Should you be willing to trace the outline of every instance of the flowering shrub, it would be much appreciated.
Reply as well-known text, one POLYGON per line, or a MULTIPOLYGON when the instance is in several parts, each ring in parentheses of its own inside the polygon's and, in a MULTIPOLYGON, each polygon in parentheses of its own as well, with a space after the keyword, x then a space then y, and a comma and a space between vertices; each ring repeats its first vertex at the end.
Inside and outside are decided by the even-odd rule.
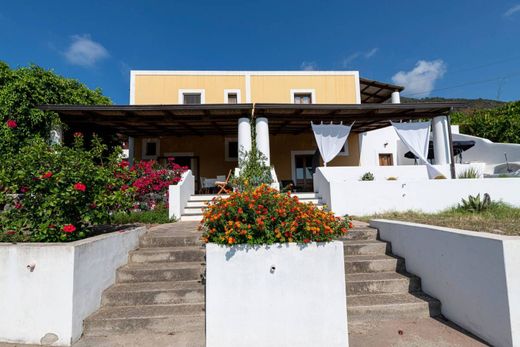
POLYGON ((129 183, 135 188, 136 196, 136 202, 135 209, 144 210, 152 210, 159 204, 167 204, 168 200, 168 189, 169 185, 176 185, 181 179, 182 174, 188 169, 179 165, 174 162, 174 158, 168 158, 168 163, 166 168, 161 167, 156 161, 142 161, 133 166, 131 170, 135 177, 134 181, 129 183))
POLYGON ((93 231, 93 226, 110 222, 113 211, 131 208, 134 188, 122 189, 129 171, 118 164, 120 152, 116 151, 108 159, 102 155, 107 148, 95 137, 90 150, 84 149, 82 134, 76 134, 73 147, 56 145, 50 146, 40 139, 34 139, 15 153, 0 153, 0 228, 0 241, 35 241, 42 242, 71 241, 89 236, 93 231))
POLYGON ((238 244, 268 244, 290 242, 306 243, 311 242, 323 242, 330 241, 347 233, 348 229, 352 227, 350 220, 343 220, 334 216, 333 213, 321 210, 314 205, 300 202, 296 196, 292 196, 288 193, 283 193, 263 185, 253 190, 232 193, 227 199, 217 198, 206 208, 201 224, 203 242, 210 242, 229 245, 238 244))

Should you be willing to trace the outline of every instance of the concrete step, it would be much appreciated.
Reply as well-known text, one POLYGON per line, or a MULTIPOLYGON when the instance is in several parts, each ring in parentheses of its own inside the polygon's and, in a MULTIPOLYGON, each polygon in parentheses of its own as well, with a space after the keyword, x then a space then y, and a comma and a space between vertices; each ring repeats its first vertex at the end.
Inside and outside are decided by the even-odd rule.
POLYGON ((198 214, 196 215, 181 215, 180 221, 184 222, 193 221, 201 221, 203 216, 201 215, 203 214, 198 214))
POLYGON ((186 215, 186 216, 195 215, 202 215, 205 208, 203 207, 185 207, 181 216, 186 215))
POLYGON ((404 259, 394 257, 386 255, 357 255, 355 256, 345 256, 345 270, 347 274, 354 273, 388 272, 395 271, 405 271, 404 263, 404 259))
POLYGON ((375 240, 377 239, 378 233, 377 229, 367 227, 365 228, 354 228, 349 230, 345 236, 341 238, 341 239, 345 241, 350 240, 375 240))
POLYGON ((84 336, 94 336, 109 335, 125 333, 135 333, 141 331, 172 334, 196 331, 204 332, 205 317, 203 304, 184 304, 180 305, 149 305, 113 307, 104 307, 84 321, 84 336))
POLYGON ((155 247, 170 247, 193 246, 201 246, 200 234, 195 234, 188 236, 178 236, 173 233, 168 234, 156 235, 147 234, 141 239, 140 244, 140 248, 155 247))
POLYGON ((422 293, 408 293, 404 294, 372 294, 366 295, 348 296, 347 301, 347 309, 349 321, 393 319, 411 319, 433 317, 437 316, 441 314, 441 306, 439 301, 428 296, 422 293))
POLYGON ((351 240, 353 241, 344 242, 344 251, 345 255, 383 255, 390 252, 390 244, 388 243, 376 240, 367 240, 363 241, 351 240))
POLYGON ((187 202, 186 207, 187 208, 204 208, 208 206, 208 202, 206 201, 191 201, 191 200, 187 202))
POLYGON ((193 281, 200 280, 204 265, 202 263, 192 262, 176 262, 174 263, 155 263, 145 264, 133 263, 125 266, 117 270, 116 283, 139 282, 149 282, 172 281, 193 281))
POLYGON ((216 195, 209 194, 205 195, 201 194, 203 195, 195 194, 197 195, 192 195, 189 200, 190 201, 210 201, 218 197, 223 198, 227 198, 230 196, 226 194, 216 195))
POLYGON ((165 282, 126 283, 122 284, 117 284, 111 287, 104 292, 101 305, 110 306, 154 305, 175 304, 193 304, 197 303, 202 304, 205 302, 204 287, 199 281, 184 281, 178 282, 169 281, 165 282))
POLYGON ((312 192, 301 192, 297 193, 291 193, 292 196, 297 196, 300 200, 303 199, 312 199, 316 198, 321 199, 321 197, 319 194, 312 192))
POLYGON ((183 246, 179 247, 146 247, 130 252, 130 261, 136 263, 166 262, 203 262, 205 258, 205 249, 201 246, 183 246))
POLYGON ((421 285, 420 279, 416 276, 405 274, 407 275, 394 272, 377 272, 373 273, 346 273, 347 296, 357 295, 378 294, 401 293, 416 292, 420 291, 421 285))

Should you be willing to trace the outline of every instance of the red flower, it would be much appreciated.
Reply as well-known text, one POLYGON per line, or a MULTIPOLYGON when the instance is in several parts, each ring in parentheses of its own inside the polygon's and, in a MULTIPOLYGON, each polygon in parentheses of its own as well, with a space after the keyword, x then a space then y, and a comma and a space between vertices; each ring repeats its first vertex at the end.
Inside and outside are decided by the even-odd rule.
POLYGON ((94 209, 98 206, 97 205, 96 203, 92 203, 89 205, 90 209, 94 209))
POLYGON ((307 238, 303 240, 304 243, 308 243, 311 241, 307 238))
POLYGON ((16 210, 17 209, 21 209, 23 207, 21 203, 19 202, 18 201, 15 205, 16 210))
POLYGON ((53 175, 53 173, 49 171, 45 173, 40 177, 43 179, 47 179, 52 177, 53 175))
POLYGON ((72 135, 75 137, 83 137, 83 134, 80 132, 76 132, 72 135))
POLYGON ((25 193, 29 191, 29 188, 25 186, 23 186, 20 188, 20 192, 25 193))
POLYGON ((62 232, 70 233, 74 232, 76 229, 76 227, 74 225, 70 224, 66 225, 64 225, 62 229, 64 231, 62 232))
POLYGON ((13 235, 17 233, 13 230, 10 230, 5 232, 7 235, 13 235))
POLYGON ((84 192, 86 189, 86 185, 80 182, 77 183, 73 185, 74 189, 80 191, 84 192))
POLYGON ((17 127, 17 124, 15 120, 9 119, 6 123, 7 127, 11 128, 12 129, 17 127))

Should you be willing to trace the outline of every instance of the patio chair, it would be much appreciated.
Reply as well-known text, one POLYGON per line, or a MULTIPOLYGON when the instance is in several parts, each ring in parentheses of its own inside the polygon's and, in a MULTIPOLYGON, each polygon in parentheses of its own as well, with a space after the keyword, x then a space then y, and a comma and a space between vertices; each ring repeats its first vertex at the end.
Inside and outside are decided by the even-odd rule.
MULTIPOLYGON (((230 170, 225 180, 218 180, 215 182, 215 186, 220 189, 219 190, 217 194, 218 195, 222 194, 220 193, 229 194, 231 191, 232 190, 228 188, 229 181, 231 177, 232 173, 233 170, 230 170)), ((223 178, 225 176, 216 176, 219 178, 223 178)))

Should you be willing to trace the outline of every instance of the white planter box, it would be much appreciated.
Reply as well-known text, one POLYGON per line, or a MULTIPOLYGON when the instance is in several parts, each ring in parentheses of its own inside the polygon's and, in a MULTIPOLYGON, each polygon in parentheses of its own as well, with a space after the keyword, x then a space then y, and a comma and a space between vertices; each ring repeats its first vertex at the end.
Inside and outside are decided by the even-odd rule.
POLYGON ((18 343, 37 344, 54 341, 53 346, 68 346, 81 337, 84 319, 100 307, 102 291, 114 283, 117 268, 127 263, 129 251, 138 247, 139 237, 146 231, 145 227, 139 227, 127 231, 111 233, 69 243, 36 243, 0 244, 0 341, 18 343))
POLYGON ((223 346, 227 347, 238 346, 258 347, 281 346, 339 346, 343 347, 348 346, 348 338, 343 243, 336 242, 302 245, 293 243, 254 247, 245 245, 239 245, 230 247, 207 243, 206 250, 206 347, 223 346))

